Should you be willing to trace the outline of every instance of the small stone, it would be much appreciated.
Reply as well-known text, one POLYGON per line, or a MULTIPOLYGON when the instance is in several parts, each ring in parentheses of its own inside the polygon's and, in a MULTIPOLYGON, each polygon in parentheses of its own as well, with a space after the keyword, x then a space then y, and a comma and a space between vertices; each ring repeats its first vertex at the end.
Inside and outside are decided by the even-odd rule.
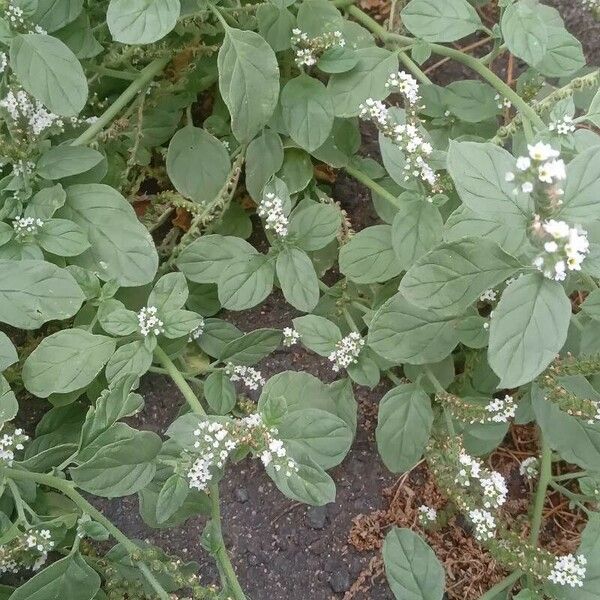
POLYGON ((310 507, 307 511, 307 515, 310 527, 319 530, 324 528, 326 523, 327 515, 327 511, 326 507, 322 506, 316 507, 310 507))
POLYGON ((341 593, 347 591, 350 587, 350 577, 348 572, 345 568, 341 570, 339 570, 332 574, 329 581, 331 587, 333 591, 337 593, 341 593))
POLYGON ((236 488, 234 492, 234 495, 236 499, 239 503, 246 503, 249 499, 249 494, 247 490, 248 489, 241 487, 243 488, 236 488))

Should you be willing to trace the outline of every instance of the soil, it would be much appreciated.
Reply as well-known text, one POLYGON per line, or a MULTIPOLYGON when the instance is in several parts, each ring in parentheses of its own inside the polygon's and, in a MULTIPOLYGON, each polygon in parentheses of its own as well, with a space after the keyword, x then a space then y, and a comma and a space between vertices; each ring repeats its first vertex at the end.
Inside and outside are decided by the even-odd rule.
MULTIPOLYGON (((390 600, 394 597, 384 581, 378 550, 382 534, 395 522, 408 527, 414 524, 420 494, 437 495, 425 469, 418 468, 407 477, 399 478, 387 471, 378 457, 374 437, 378 401, 389 387, 384 382, 373 389, 354 387, 359 407, 359 424, 356 439, 348 456, 331 474, 337 485, 337 501, 321 508, 310 508, 287 499, 275 489, 259 464, 246 461, 229 468, 221 487, 223 527, 227 546, 240 582, 251 600, 308 600, 351 599, 390 600)), ((205 583, 217 581, 217 573, 212 560, 199 544, 205 518, 193 518, 180 527, 168 530, 150 530, 139 517, 136 496, 117 500, 96 502, 103 512, 131 538, 147 539, 176 555, 199 562, 201 578, 205 583)), ((461 591, 452 593, 452 597, 477 598, 482 592, 460 586, 460 580, 477 578, 488 587, 503 574, 468 536, 461 522, 456 520, 442 533, 428 536, 447 566, 452 565, 449 582, 461 591)), ((162 376, 151 375, 144 378, 141 387, 147 408, 137 419, 137 427, 161 432, 175 417, 184 400, 173 383, 162 376)), ((260 307, 241 313, 229 313, 224 317, 245 331, 263 327, 286 327, 296 314, 278 293, 273 293, 260 307)), ((259 366, 266 377, 285 370, 304 370, 326 381, 334 380, 326 360, 298 347, 275 353, 259 366)), ((562 11, 568 28, 583 42, 590 64, 598 64, 600 57, 599 37, 600 26, 572 0, 545 0, 562 11)), ((349 214, 355 229, 360 229, 376 221, 368 191, 341 173, 333 187, 333 196, 349 214)), ((437 83, 471 76, 458 65, 446 65, 433 74, 437 83)), ((523 500, 530 492, 517 480, 514 498, 523 500)))

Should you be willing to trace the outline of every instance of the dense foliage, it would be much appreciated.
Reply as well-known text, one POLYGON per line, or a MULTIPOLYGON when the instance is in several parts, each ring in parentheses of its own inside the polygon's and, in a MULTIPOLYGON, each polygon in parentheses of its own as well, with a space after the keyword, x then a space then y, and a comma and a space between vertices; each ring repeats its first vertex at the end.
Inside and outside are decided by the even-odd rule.
MULTIPOLYGON (((384 28, 347 0, 271 0, 254 4, 232 0, 0 0, 0 321, 7 326, 0 335, 0 570, 22 586, 0 586, 0 598, 81 600, 135 598, 245 598, 222 541, 218 484, 229 462, 255 458, 286 497, 318 506, 335 500, 335 483, 326 471, 342 462, 352 444, 358 420, 352 385, 373 387, 385 376, 394 386, 381 398, 376 438, 382 460, 392 472, 406 472, 424 458, 448 500, 446 514, 462 513, 474 536, 510 574, 484 598, 503 598, 518 583, 518 598, 600 599, 600 517, 592 510, 600 485, 600 157, 598 72, 586 67, 580 43, 565 28, 557 11, 534 0, 499 0, 499 23, 488 29, 476 11, 486 0, 412 0, 401 10, 399 28, 384 28), (136 494, 143 521, 151 528, 176 527, 197 514, 208 516, 202 544, 218 563, 221 586, 199 584, 196 563, 186 563, 148 544, 130 540, 87 500, 92 495, 111 499, 136 494), (520 471, 538 487, 527 524, 511 522, 502 511, 508 494, 505 480, 482 460, 502 442, 511 422, 537 424, 541 455, 524 460, 520 471), (557 557, 537 545, 547 489, 558 489, 589 516, 578 554, 557 557), (134 428, 130 418, 145 409, 138 382, 149 371, 171 376, 187 403, 159 434, 134 428), (244 333, 217 315, 223 309, 242 311, 260 305, 277 287, 299 315, 283 331, 267 328, 244 333), (326 173, 339 169, 369 188, 380 222, 356 232, 350 216, 332 199, 326 173), (306 372, 281 372, 266 380, 256 365, 280 347, 298 344, 326 358, 338 379, 328 385, 306 372), (470 67, 474 77, 437 87, 419 67, 434 54, 470 67), (490 62, 510 53, 524 65, 514 90, 489 69, 490 62), (48 405, 33 433, 14 426, 32 395, 48 405), (458 50, 451 43, 476 33, 489 36, 490 53, 479 59, 458 50), (363 131, 377 131, 381 161, 359 155, 363 131), (560 460, 580 468, 557 479, 552 463, 560 460), (269 243, 256 248, 247 241, 258 225, 269 243), (100 557, 96 543, 111 538, 117 544, 100 557), (578 493, 559 484, 562 479, 578 480, 578 493)), ((387 536, 382 552, 391 591, 401 600, 442 600, 445 570, 418 531, 394 528, 387 536)), ((438 511, 424 504, 420 527, 437 527, 438 511)))

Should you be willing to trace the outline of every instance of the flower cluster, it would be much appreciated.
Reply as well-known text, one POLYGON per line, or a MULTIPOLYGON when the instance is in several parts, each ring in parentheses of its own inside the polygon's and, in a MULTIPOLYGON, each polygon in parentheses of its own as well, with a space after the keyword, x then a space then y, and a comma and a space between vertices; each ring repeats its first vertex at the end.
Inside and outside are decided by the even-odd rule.
POLYGON ((345 47, 345 41, 341 31, 327 32, 320 36, 311 38, 304 32, 295 27, 292 32, 291 42, 295 52, 295 61, 298 67, 315 65, 319 58, 325 50, 334 47, 345 47))
POLYGON ((491 414, 490 419, 492 422, 501 423, 508 422, 510 418, 514 418, 517 408, 512 396, 507 394, 502 398, 494 398, 486 407, 486 411, 491 414))
POLYGON ((55 545, 49 530, 45 529, 37 530, 32 529, 23 533, 4 544, 0 546, 0 574, 7 573, 16 573, 22 568, 30 569, 35 572, 46 563, 48 553, 55 545))
POLYGON ((13 122, 14 127, 19 131, 24 134, 30 133, 36 136, 53 127, 63 130, 64 122, 61 117, 49 111, 41 102, 31 99, 29 95, 23 90, 17 90, 16 93, 10 89, 7 94, 0 102, 0 107, 5 109, 13 122))
POLYGON ((497 525, 494 516, 489 511, 475 508, 468 512, 468 516, 474 527, 474 534, 475 538, 481 541, 485 541, 494 538, 496 534, 497 525))
POLYGON ((557 556, 554 565, 548 579, 553 583, 561 585, 567 585, 571 587, 582 587, 585 577, 587 560, 585 556, 568 554, 563 556, 557 556))
POLYGON ((254 456, 260 459, 265 468, 270 466, 276 472, 283 471, 288 478, 293 472, 297 472, 298 466, 294 460, 288 456, 283 441, 277 438, 277 428, 267 427, 258 412, 238 420, 211 421, 202 421, 194 432, 197 439, 194 444, 195 449, 201 454, 195 459, 187 473, 189 487, 202 491, 206 490, 213 478, 216 471, 222 469, 231 453, 241 445, 248 445, 254 456))
POLYGON ((419 514, 418 517, 420 524, 425 527, 433 523, 437 520, 437 511, 435 508, 425 505, 421 505, 418 509, 419 514))
POLYGON ((327 359, 332 363, 333 372, 337 372, 348 367, 356 362, 365 342, 358 332, 352 332, 336 343, 335 350, 332 351, 327 359))
POLYGON ((558 281, 563 281, 566 277, 568 271, 580 271, 582 262, 589 251, 589 243, 587 239, 587 232, 577 226, 571 227, 565 222, 552 219, 544 222, 537 215, 531 228, 536 239, 544 251, 534 259, 533 264, 538 270, 542 271, 545 277, 558 281))
POLYGON ((26 176, 31 175, 34 171, 36 166, 34 162, 23 159, 13 162, 13 174, 16 176, 26 176))
MULTIPOLYGON (((521 191, 525 193, 532 193, 538 183, 553 186, 566 178, 566 172, 563 160, 559 158, 560 152, 554 149, 548 144, 539 142, 534 145, 528 145, 528 150, 529 156, 521 156, 517 158, 516 163, 517 173, 511 172, 506 173, 505 179, 509 182, 516 181, 520 186, 521 191)), ((562 189, 558 194, 561 195, 562 189)))
POLYGON ((266 193, 258 206, 257 212, 260 217, 265 219, 265 229, 273 231, 278 237, 286 237, 288 233, 288 220, 284 212, 282 200, 272 192, 266 193))
POLYGON ((1 463, 8 467, 12 466, 15 456, 15 451, 19 451, 24 449, 24 443, 30 438, 25 434, 23 433, 22 429, 16 429, 11 433, 3 433, 0 439, 0 463, 1 463))
POLYGON ((488 289, 481 294, 479 298, 480 302, 493 302, 497 300, 497 296, 498 294, 495 290, 491 289, 488 289))
POLYGON ((44 223, 42 219, 31 217, 19 217, 13 220, 13 228, 18 239, 22 239, 37 234, 40 228, 42 227, 44 223))
POLYGON ((39 25, 35 25, 25 18, 23 9, 12 1, 10 1, 5 10, 4 17, 7 21, 10 28, 21 33, 26 33, 47 34, 47 31, 39 25))
POLYGON ((433 150, 431 144, 422 137, 418 126, 419 122, 413 115, 407 123, 397 123, 390 113, 387 107, 383 102, 369 98, 359 106, 360 111, 359 117, 373 122, 382 134, 403 150, 405 157, 405 180, 408 181, 412 177, 421 179, 434 189, 437 183, 437 177, 433 169, 427 161, 433 150))
POLYGON ((164 323, 158 316, 158 309, 154 306, 149 306, 147 307, 143 307, 137 314, 139 330, 143 336, 147 336, 150 334, 159 335, 164 332, 164 323))
POLYGON ((283 330, 283 347, 290 347, 295 344, 299 341, 300 337, 299 333, 294 329, 290 327, 285 327, 283 330))
POLYGON ((408 105, 414 109, 419 101, 420 100, 419 89, 417 81, 413 76, 403 71, 391 74, 385 84, 385 86, 388 90, 400 93, 404 98, 408 105))
POLYGON ((257 390, 261 386, 265 385, 266 381, 262 375, 261 372, 251 367, 243 365, 235 365, 229 362, 225 368, 225 372, 229 377, 232 382, 242 381, 247 388, 251 390, 257 390))
POLYGON ((512 107, 512 102, 506 98, 505 97, 501 97, 500 94, 496 94, 494 98, 496 100, 498 109, 507 109, 512 107))
POLYGON ((0 74, 2 74, 5 70, 8 65, 8 58, 6 53, 2 52, 0 52, 0 74))
POLYGON ((539 460, 535 457, 528 457, 521 462, 519 466, 519 471, 520 475, 529 479, 533 479, 538 476, 539 460))
POLYGON ((480 478, 480 483, 483 493, 484 507, 488 509, 491 508, 498 508, 506 502, 508 491, 504 477, 496 471, 490 471, 486 476, 480 478))
POLYGON ((548 127, 550 131, 555 131, 559 135, 568 135, 576 131, 576 127, 571 116, 566 115, 560 120, 555 122, 551 122, 548 127))
POLYGON ((190 342, 194 341, 200 338, 204 331, 205 326, 205 322, 203 318, 201 318, 201 320, 198 326, 190 332, 188 340, 190 342))

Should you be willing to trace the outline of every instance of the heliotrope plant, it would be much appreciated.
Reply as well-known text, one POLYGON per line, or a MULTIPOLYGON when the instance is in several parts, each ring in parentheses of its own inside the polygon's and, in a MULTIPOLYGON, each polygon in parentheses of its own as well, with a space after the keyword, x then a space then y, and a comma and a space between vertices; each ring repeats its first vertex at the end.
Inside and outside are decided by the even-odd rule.
MULTIPOLYGON (((358 423, 352 384, 373 387, 384 377, 393 385, 381 400, 376 437, 383 463, 393 472, 407 472, 424 458, 448 501, 445 513, 461 513, 475 538, 506 570, 508 576, 482 596, 562 599, 600 597, 600 520, 597 511, 600 465, 599 327, 600 307, 600 119, 599 73, 586 66, 580 43, 566 31, 558 11, 534 0, 499 0, 497 25, 490 29, 481 21, 475 0, 411 0, 400 11, 402 34, 377 22, 347 0, 221 0, 0 0, 0 322, 11 327, 0 335, 0 570, 22 586, 0 585, 1 598, 87 600, 103 598, 246 598, 224 546, 219 507, 219 483, 231 463, 254 458, 287 498, 319 506, 335 500, 335 483, 326 471, 344 460, 358 423), (198 514, 208 517, 202 543, 219 565, 219 586, 199 581, 198 568, 149 544, 131 540, 88 500, 89 495, 112 498, 138 494, 141 518, 151 528, 176 527, 198 514), (505 478, 484 462, 514 423, 534 423, 539 435, 539 455, 526 458, 517 468, 536 490, 526 524, 504 513, 509 494, 505 478), (588 518, 579 549, 558 557, 538 545, 547 490, 558 491, 588 518), (124 420, 145 410, 138 380, 149 371, 170 376, 185 400, 177 418, 156 433, 137 429, 124 420), (244 332, 217 315, 221 309, 242 311, 259 305, 277 287, 299 315, 283 328, 244 332), (355 232, 352 217, 332 197, 330 170, 341 170, 368 188, 381 222, 355 232), (259 363, 278 348, 301 345, 325 358, 335 380, 327 385, 308 373, 288 371, 265 377, 259 363), (474 77, 441 87, 432 83, 421 67, 434 54, 471 68, 474 77), (513 90, 489 68, 510 53, 524 65, 513 90), (18 398, 37 397, 48 409, 33 430, 20 419, 18 398), (448 44, 473 35, 486 36, 489 52, 479 59, 448 44), (359 155, 362 130, 377 131, 381 161, 359 155), (110 539, 117 544, 101 557, 92 542, 110 539), (248 241, 254 229, 263 230, 267 243, 255 247, 248 241), (322 277, 334 266, 341 276, 325 284, 322 277), (574 465, 559 476, 555 461, 574 465)), ((446 586, 443 567, 418 531, 394 529, 386 537, 383 553, 389 585, 397 599, 442 600, 446 586)), ((425 504, 418 509, 421 529, 437 526, 439 509, 425 504)))

